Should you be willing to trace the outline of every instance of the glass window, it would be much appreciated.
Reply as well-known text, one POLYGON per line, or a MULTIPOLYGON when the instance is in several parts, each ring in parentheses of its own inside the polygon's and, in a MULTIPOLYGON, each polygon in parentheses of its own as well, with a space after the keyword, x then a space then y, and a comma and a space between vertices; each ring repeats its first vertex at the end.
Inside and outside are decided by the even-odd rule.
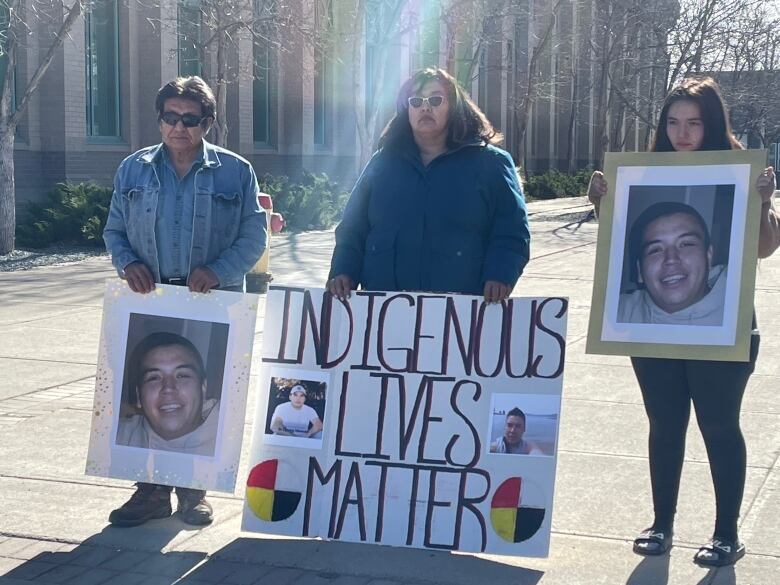
MULTIPOLYGON (((9 19, 9 9, 4 3, 0 3, 0 89, 2 89, 8 65, 8 58, 5 52, 6 44, 6 36, 8 28, 10 24, 9 19)), ((12 106, 15 110, 16 89, 15 84, 16 84, 15 71, 12 80, 13 78, 12 95, 12 106)))
POLYGON ((438 67, 439 63, 439 51, 440 35, 441 15, 439 5, 430 3, 423 6, 422 19, 419 40, 419 61, 418 68, 434 67, 438 67))
POLYGON ((396 57, 399 50, 398 40, 400 36, 398 11, 401 6, 398 2, 391 2, 387 0, 366 0, 365 11, 365 114, 367 123, 375 110, 379 113, 377 123, 383 126, 385 122, 395 111, 395 94, 400 84, 400 63, 396 57))
POLYGON ((271 53, 269 43, 265 40, 256 40, 254 46, 253 113, 253 139, 255 143, 267 145, 271 143, 271 85, 270 81, 271 69, 271 53))
POLYGON ((96 0, 85 18, 86 52, 86 107, 87 135, 94 137, 120 137, 120 130, 118 42, 118 29, 117 0, 96 0))
POLYGON ((200 0, 180 0, 178 6, 178 70, 180 76, 202 76, 202 67, 199 46, 201 42, 201 19, 200 0))
POLYGON ((487 47, 483 47, 480 52, 479 61, 478 92, 478 105, 483 112, 486 112, 488 107, 488 90, 489 86, 488 79, 489 72, 487 51, 487 47))
POLYGON ((329 120, 328 110, 329 104, 328 93, 330 68, 327 57, 320 52, 318 54, 315 66, 314 91, 314 143, 317 145, 326 145, 328 142, 329 120))
POLYGON ((332 68, 329 52, 329 48, 333 17, 332 4, 330 0, 319 0, 315 6, 315 25, 320 37, 318 45, 315 49, 314 94, 314 145, 326 146, 330 141, 330 100, 332 68))
POLYGON ((276 3, 265 0, 253 0, 253 70, 253 140, 255 144, 265 146, 273 146, 275 135, 274 113, 276 106, 276 77, 274 73, 277 63, 276 53, 274 47, 279 45, 278 35, 280 34, 278 8, 276 3))

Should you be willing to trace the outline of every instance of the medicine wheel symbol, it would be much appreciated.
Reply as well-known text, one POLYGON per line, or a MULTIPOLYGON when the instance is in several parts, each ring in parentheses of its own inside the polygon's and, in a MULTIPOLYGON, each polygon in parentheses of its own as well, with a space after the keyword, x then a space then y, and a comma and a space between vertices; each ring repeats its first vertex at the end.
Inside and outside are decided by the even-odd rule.
POLYGON ((284 520, 293 515, 300 501, 302 495, 300 492, 278 489, 281 482, 278 476, 279 466, 279 459, 271 459, 258 464, 251 470, 247 482, 246 500, 250 508, 257 517, 265 521, 274 522, 284 520))
POLYGON ((491 503, 491 522, 494 530, 503 540, 513 543, 519 543, 530 539, 539 529, 545 517, 545 511, 544 507, 524 506, 520 504, 526 494, 528 486, 521 477, 514 477, 506 480, 499 486, 493 496, 491 503))

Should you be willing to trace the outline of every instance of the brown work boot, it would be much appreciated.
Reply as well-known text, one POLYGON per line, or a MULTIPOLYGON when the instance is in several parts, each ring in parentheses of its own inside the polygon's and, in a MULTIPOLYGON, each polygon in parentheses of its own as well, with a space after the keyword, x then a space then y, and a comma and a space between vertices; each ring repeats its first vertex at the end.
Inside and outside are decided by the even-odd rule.
POLYGON ((142 524, 152 519, 167 518, 172 512, 170 497, 171 487, 145 483, 136 483, 137 488, 129 500, 119 508, 112 511, 109 516, 109 522, 113 525, 119 527, 130 527, 142 524))
POLYGON ((213 520, 213 510, 211 506, 205 498, 206 490, 200 490, 177 487, 176 490, 178 501, 177 511, 184 522, 193 525, 205 525, 210 524, 213 520))

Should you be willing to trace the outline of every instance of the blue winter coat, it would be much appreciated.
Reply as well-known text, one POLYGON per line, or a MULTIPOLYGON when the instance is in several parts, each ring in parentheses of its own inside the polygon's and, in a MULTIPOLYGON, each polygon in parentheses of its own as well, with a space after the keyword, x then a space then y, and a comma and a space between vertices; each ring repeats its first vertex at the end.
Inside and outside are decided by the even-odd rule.
POLYGON ((482 295, 485 281, 493 280, 514 286, 528 261, 530 236, 525 205, 514 164, 510 155, 501 149, 482 143, 474 143, 461 146, 437 157, 425 168, 415 146, 404 150, 386 147, 375 154, 367 165, 352 192, 341 222, 336 231, 336 244, 330 270, 331 277, 345 273, 365 290, 397 290, 447 292, 482 295))

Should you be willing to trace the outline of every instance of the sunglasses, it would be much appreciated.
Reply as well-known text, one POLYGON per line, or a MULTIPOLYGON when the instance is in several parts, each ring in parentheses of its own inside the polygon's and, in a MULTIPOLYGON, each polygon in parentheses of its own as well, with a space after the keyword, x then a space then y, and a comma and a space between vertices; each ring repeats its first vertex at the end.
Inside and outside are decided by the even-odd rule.
POLYGON ((425 104, 432 108, 438 107, 442 104, 444 100, 444 96, 438 95, 434 95, 429 97, 409 97, 408 102, 409 106, 416 109, 421 107, 425 104))
POLYGON ((168 125, 175 127, 180 120, 186 128, 193 128, 200 125, 205 118, 206 117, 187 113, 183 114, 179 114, 169 111, 165 111, 159 118, 168 125))

